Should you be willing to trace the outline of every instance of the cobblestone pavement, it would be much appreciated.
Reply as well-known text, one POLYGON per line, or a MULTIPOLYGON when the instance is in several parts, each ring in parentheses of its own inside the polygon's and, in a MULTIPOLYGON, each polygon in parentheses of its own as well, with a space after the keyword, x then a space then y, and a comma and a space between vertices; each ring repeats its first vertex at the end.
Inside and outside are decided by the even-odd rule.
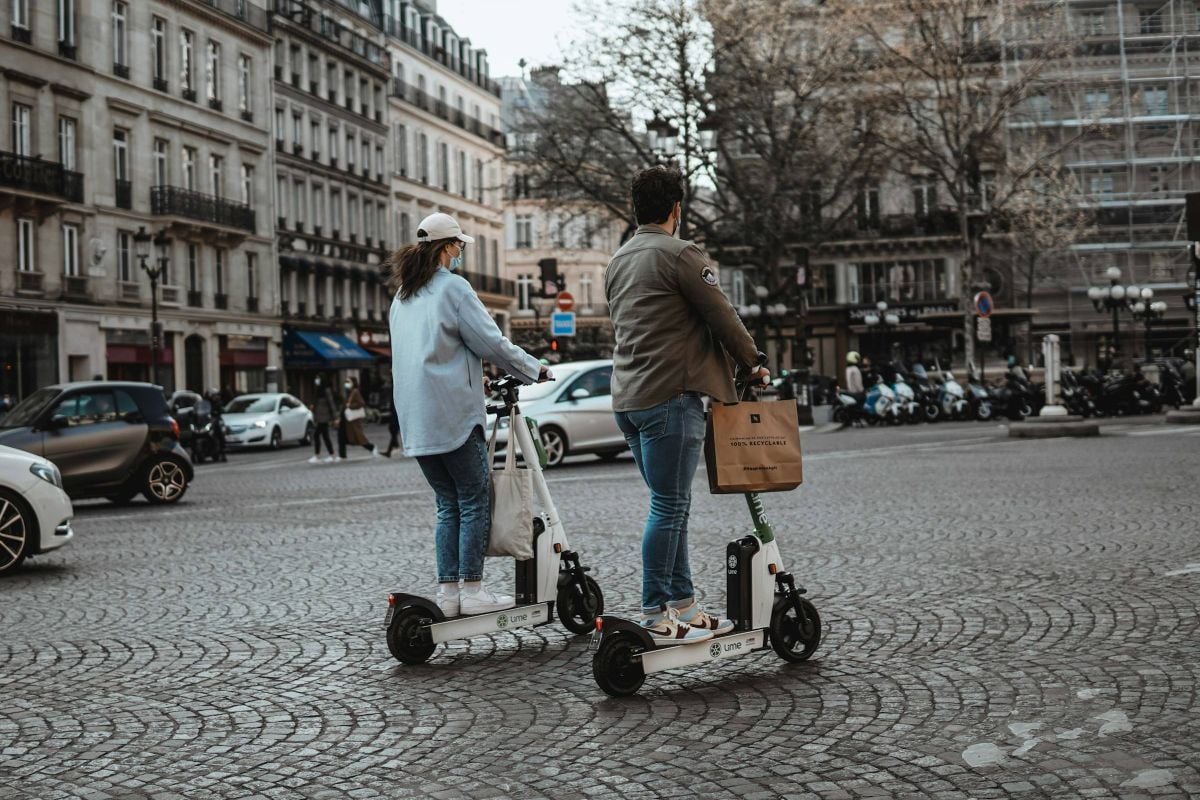
MULTIPOLYGON (((771 653, 650 676, 638 697, 610 700, 593 684, 586 640, 555 625, 443 645, 426 666, 400 666, 388 654, 381 625, 387 590, 432 590, 432 500, 413 462, 362 459, 338 466, 308 466, 303 450, 237 455, 228 465, 203 466, 183 505, 168 510, 79 503, 76 542, 0 581, 0 798, 473 798, 692 797, 799 798, 1200 797, 1200 500, 1200 430, 1113 424, 1097 439, 1015 441, 998 425, 946 425, 807 436, 806 483, 795 492, 766 498, 786 559, 824 616, 825 640, 812 662, 790 666, 771 653)), ((604 588, 610 609, 633 609, 639 598, 638 544, 647 498, 628 457, 609 465, 587 458, 552 473, 552 489, 575 546, 604 588)), ((709 496, 699 473, 690 533, 693 570, 711 605, 722 608, 724 544, 749 528, 741 498, 709 496)), ((511 581, 511 562, 488 565, 492 580, 511 581)))

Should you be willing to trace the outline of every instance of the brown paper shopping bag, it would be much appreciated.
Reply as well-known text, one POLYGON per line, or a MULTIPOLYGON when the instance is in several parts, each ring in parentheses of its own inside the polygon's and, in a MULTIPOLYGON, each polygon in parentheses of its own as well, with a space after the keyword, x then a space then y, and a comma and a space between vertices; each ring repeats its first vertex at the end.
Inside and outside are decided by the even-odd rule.
POLYGON ((770 492, 792 490, 802 482, 801 452, 796 405, 792 400, 764 402, 743 402, 729 405, 714 403, 709 411, 705 444, 705 457, 711 493, 770 492))

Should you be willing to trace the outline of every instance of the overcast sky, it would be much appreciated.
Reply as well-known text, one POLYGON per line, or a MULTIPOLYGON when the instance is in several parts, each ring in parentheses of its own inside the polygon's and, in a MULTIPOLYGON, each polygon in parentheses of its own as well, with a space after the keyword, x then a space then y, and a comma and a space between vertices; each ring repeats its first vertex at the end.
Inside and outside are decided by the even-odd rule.
POLYGON ((491 75, 495 77, 520 75, 519 60, 524 57, 531 67, 559 61, 560 55, 559 43, 567 43, 578 31, 573 28, 577 18, 572 9, 572 0, 438 0, 438 13, 447 20, 458 34, 470 38, 474 47, 482 47, 488 51, 491 75))

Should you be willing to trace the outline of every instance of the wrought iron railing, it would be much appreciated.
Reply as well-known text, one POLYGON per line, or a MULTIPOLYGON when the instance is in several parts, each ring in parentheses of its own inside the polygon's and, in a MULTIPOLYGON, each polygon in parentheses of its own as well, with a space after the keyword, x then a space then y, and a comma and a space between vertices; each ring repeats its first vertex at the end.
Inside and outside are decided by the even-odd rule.
POLYGON ((516 285, 515 281, 494 276, 471 272, 462 272, 461 275, 466 278, 472 287, 477 291, 512 297, 516 297, 516 285))
POLYGON ((451 109, 443 102, 435 99, 430 95, 416 87, 394 78, 392 82, 391 95, 454 124, 459 127, 496 145, 504 145, 504 136, 502 132, 487 125, 478 119, 455 109, 451 109))
POLYGON ((66 169, 59 163, 0 151, 0 186, 41 193, 55 195, 71 202, 83 202, 83 174, 66 169))
POLYGON ((255 211, 249 205, 173 186, 157 186, 151 188, 151 212, 156 215, 176 215, 202 221, 243 229, 251 232, 255 232, 255 211))

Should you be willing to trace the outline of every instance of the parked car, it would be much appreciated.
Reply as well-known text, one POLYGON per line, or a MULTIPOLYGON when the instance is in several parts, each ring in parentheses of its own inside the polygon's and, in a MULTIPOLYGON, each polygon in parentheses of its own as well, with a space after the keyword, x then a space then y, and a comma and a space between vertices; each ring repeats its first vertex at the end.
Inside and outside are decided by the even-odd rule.
MULTIPOLYGON (((543 446, 546 452, 548 467, 558 466, 570 454, 592 453, 607 461, 628 450, 628 446, 616 423, 612 407, 611 387, 612 360, 595 360, 557 364, 550 368, 555 380, 520 388, 520 407, 523 414, 537 421, 543 446)), ((502 452, 508 441, 507 420, 502 420, 497 437, 497 451, 502 452)))
POLYGON ((140 492, 150 503, 167 504, 178 502, 185 494, 194 474, 190 459, 180 444, 178 425, 169 413, 161 387, 141 382, 79 382, 43 387, 25 398, 0 423, 0 444, 17 448, 51 460, 61 471, 63 486, 70 498, 105 497, 117 503, 127 502, 140 492))
POLYGON ((0 575, 13 571, 28 557, 46 552, 64 545, 74 537, 71 522, 73 511, 71 501, 63 489, 61 473, 53 463, 43 458, 15 448, 0 446, 0 575))
POLYGON ((227 447, 267 446, 277 450, 284 442, 294 442, 302 445, 309 444, 315 428, 312 412, 296 397, 285 393, 249 394, 236 397, 226 407, 223 414, 227 447))

